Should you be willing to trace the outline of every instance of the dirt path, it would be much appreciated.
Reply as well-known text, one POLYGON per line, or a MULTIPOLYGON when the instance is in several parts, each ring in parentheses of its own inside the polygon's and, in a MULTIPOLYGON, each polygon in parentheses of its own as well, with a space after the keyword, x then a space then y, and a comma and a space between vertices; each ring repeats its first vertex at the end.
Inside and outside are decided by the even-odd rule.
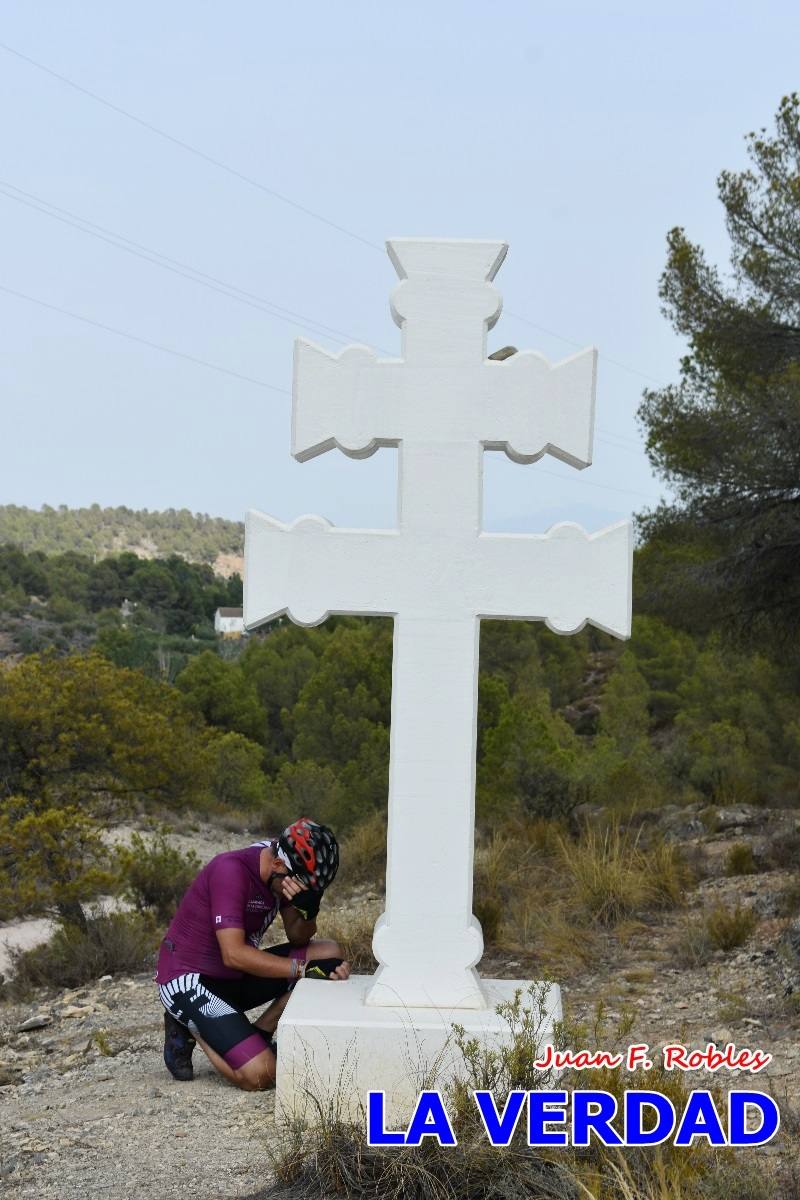
POLYGON ((161 1010, 149 975, 60 994, 42 1005, 5 1007, 1 1034, 8 1039, 0 1049, 7 1075, 17 1073, 23 1082, 0 1087, 0 1189, 7 1195, 71 1200, 87 1196, 178 1198, 190 1192, 197 1199, 245 1196, 264 1184, 267 1165, 265 1150, 272 1129, 273 1094, 246 1094, 226 1085, 197 1050, 195 1080, 189 1084, 175 1083, 161 1062, 161 1010), (52 1024, 20 1034, 15 1029, 26 1018, 38 1014, 52 1017, 52 1024))

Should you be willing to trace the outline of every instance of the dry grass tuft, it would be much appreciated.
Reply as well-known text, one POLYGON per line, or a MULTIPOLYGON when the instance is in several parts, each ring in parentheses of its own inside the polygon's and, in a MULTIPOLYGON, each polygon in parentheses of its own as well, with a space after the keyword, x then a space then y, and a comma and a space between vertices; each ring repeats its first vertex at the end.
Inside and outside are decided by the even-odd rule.
POLYGON ((339 942, 345 959, 349 962, 354 973, 359 974, 372 974, 377 968, 377 962, 372 951, 372 941, 375 923, 378 914, 365 909, 351 910, 332 910, 320 935, 332 938, 339 942))
POLYGON ((747 841, 733 844, 726 855, 725 864, 725 875, 731 877, 753 874, 759 870, 753 854, 753 849, 747 841))
POLYGON ((376 812, 356 826, 343 841, 340 854, 340 875, 336 883, 347 889, 360 884, 368 883, 378 891, 384 890, 387 855, 387 824, 386 813, 376 812))
POLYGON ((672 908, 680 904, 687 884, 687 875, 675 847, 666 843, 658 843, 650 849, 643 848, 639 836, 626 833, 616 824, 604 830, 586 829, 580 842, 559 839, 560 856, 568 887, 569 899, 577 917, 604 926, 613 926, 641 911, 672 908))
POLYGON ((729 951, 743 945, 757 925, 757 916, 751 908, 738 904, 731 910, 719 902, 707 909, 687 915, 678 926, 672 944, 672 950, 680 966, 696 968, 706 965, 710 954, 715 950, 729 951))
POLYGON ((743 945, 754 930, 758 922, 757 916, 753 909, 739 903, 731 910, 718 902, 710 909, 705 918, 706 926, 710 943, 713 948, 728 951, 743 945))

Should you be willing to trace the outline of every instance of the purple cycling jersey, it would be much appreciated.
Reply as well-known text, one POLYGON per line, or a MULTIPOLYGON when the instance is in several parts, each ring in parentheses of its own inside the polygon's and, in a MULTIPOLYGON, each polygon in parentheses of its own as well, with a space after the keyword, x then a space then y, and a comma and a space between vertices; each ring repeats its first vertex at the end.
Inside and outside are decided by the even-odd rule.
POLYGON ((228 979, 241 979, 245 973, 225 966, 215 931, 230 928, 243 929, 248 943, 256 947, 279 911, 278 900, 261 879, 259 865, 262 848, 272 844, 267 841, 239 850, 218 854, 199 873, 184 895, 162 943, 155 978, 158 983, 166 983, 184 973, 193 972, 228 979))

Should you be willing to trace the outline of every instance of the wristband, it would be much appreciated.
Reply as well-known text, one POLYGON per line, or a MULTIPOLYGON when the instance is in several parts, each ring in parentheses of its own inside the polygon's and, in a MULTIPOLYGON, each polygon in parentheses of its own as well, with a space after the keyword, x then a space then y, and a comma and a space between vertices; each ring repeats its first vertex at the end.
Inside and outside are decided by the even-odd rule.
POLYGON ((306 965, 306 947, 290 950, 290 990, 299 979, 304 977, 306 965))

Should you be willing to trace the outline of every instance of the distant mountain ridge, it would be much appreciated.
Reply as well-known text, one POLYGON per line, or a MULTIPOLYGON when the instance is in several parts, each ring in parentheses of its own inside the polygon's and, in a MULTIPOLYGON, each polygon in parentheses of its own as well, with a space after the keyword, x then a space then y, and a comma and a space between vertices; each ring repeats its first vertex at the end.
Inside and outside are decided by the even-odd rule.
POLYGON ((206 563, 213 566, 216 573, 227 576, 243 570, 244 524, 183 509, 158 512, 131 509, 124 506, 105 508, 94 504, 85 508, 52 507, 44 504, 40 510, 14 505, 0 506, 0 543, 13 543, 27 552, 39 551, 49 555, 73 552, 97 558, 101 558, 127 551, 143 558, 161 558, 176 554, 188 561, 206 563))

